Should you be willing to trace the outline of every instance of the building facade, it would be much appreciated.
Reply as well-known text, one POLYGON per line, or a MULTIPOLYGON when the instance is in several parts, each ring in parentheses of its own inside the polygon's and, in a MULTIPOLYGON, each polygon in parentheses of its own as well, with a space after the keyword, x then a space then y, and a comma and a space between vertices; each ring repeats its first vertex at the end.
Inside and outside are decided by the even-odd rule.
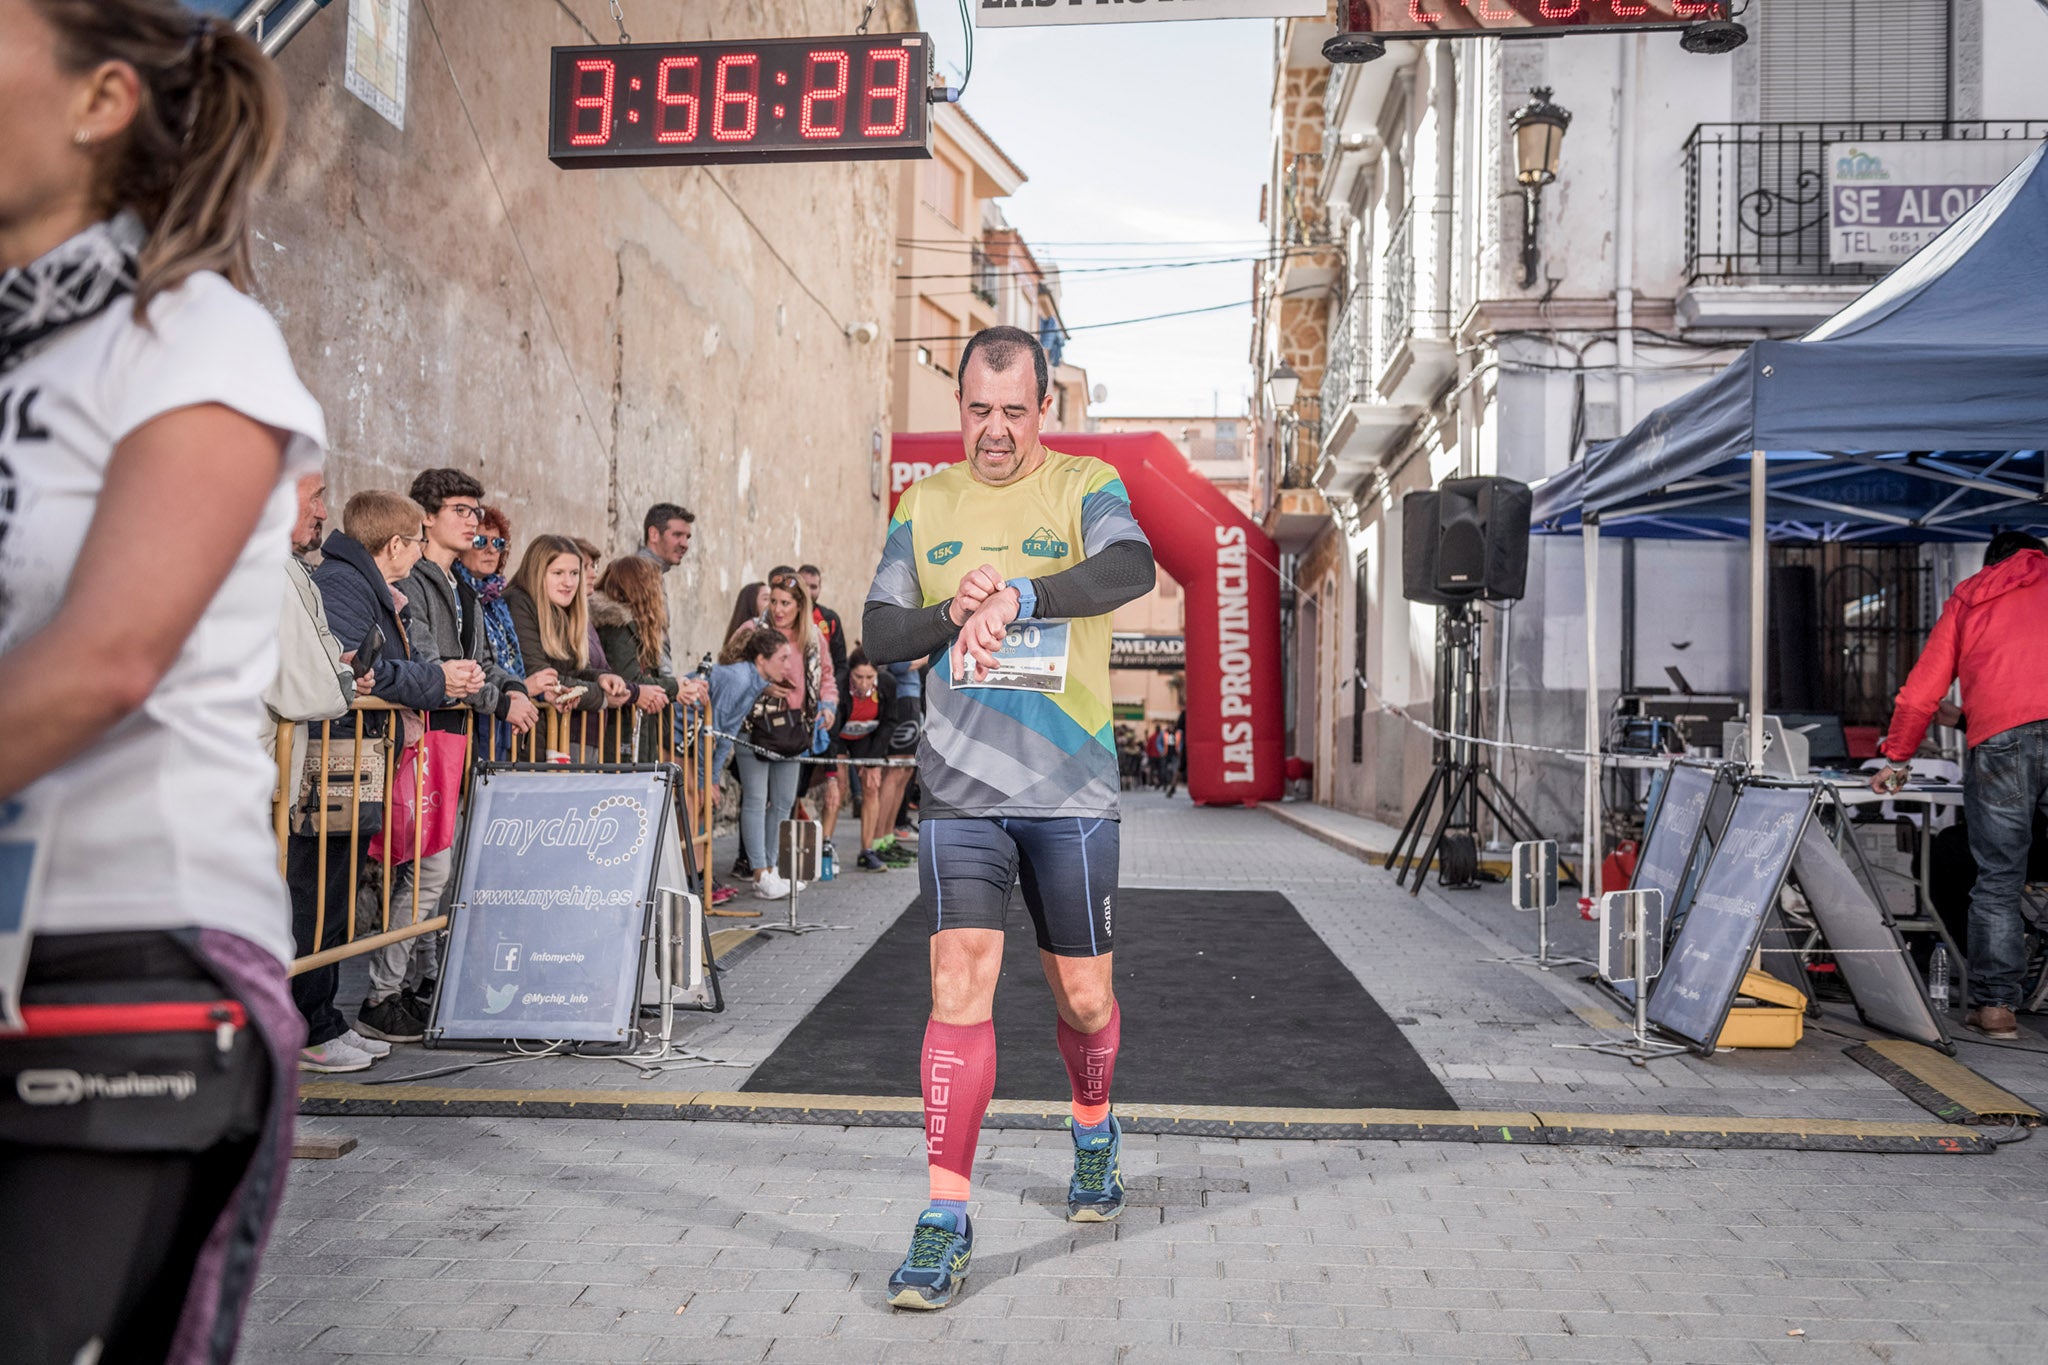
MULTIPOLYGON (((1389 43, 1383 60, 1331 67, 1318 51, 1333 24, 1298 20, 1276 24, 1268 261, 1261 265, 1252 359, 1260 405, 1253 504, 1287 556, 1291 746, 1315 765, 1317 799, 1399 823, 1423 786, 1432 757, 1429 740, 1383 705, 1429 718, 1435 699, 1438 613, 1403 598, 1401 498, 1456 474, 1540 480, 1711 375, 1757 338, 1796 336, 1850 302, 1889 266, 1833 259, 1822 191, 1829 145, 1932 139, 2007 140, 2015 161, 2048 131, 2037 57, 2048 48, 2048 14, 2030 0, 1755 0, 1743 16, 1752 40, 1728 56, 1691 55, 1672 33, 1389 43), (1519 180, 1512 117, 1541 90, 1572 115, 1555 178, 1532 202, 1519 180), (1271 376, 1291 371, 1301 382, 1293 403, 1276 407, 1271 376)), ((1699 692, 1746 688, 1747 574, 1739 546, 1647 540, 1603 545, 1601 613, 1598 700, 1666 681, 1673 667, 1699 692)), ((1578 541, 1536 537, 1523 600, 1481 610, 1485 675, 1474 716, 1489 735, 1580 748, 1588 674, 1582 549, 1578 541)), ((1850 719, 1887 706, 1938 601, 1939 568, 1919 552, 1781 548, 1776 566, 1812 572, 1828 707, 1850 719)), ((1502 762, 1509 784, 1547 834, 1574 837, 1582 773, 1573 761, 1519 754, 1502 762)))
MULTIPOLYGON (((1038 336, 1057 360, 1067 337, 1059 313, 1058 268, 1040 263, 1020 233, 1004 220, 999 202, 1025 184, 1028 177, 958 103, 934 105, 933 158, 903 163, 896 187, 895 342, 892 359, 892 419, 895 432, 925 432, 957 428, 958 360, 969 336, 991 325, 1014 326, 1038 336)), ((1075 365, 1057 364, 1050 378, 1055 402, 1050 427, 1085 430, 1088 401, 1087 373, 1075 365)))
MULTIPOLYGON (((405 488, 419 469, 446 464, 474 471, 514 524, 513 554, 543 531, 585 536, 616 553, 638 544, 643 510, 658 499, 683 503, 697 514, 695 543, 680 568, 667 576, 678 660, 716 649, 738 588, 778 562, 815 562, 826 572, 828 600, 850 601, 870 577, 886 523, 886 436, 890 429, 896 191, 901 162, 565 171, 545 159, 549 48, 614 41, 605 0, 537 4, 460 1, 407 8, 402 126, 344 88, 349 5, 316 15, 279 54, 291 115, 281 173, 259 208, 259 295, 279 318, 301 373, 325 409, 331 437, 328 478, 333 507, 365 487, 405 488)), ((635 16, 637 38, 672 40, 838 31, 847 15, 798 0, 711 0, 635 16)), ((873 23, 900 29, 915 23, 910 0, 882 0, 873 23)))

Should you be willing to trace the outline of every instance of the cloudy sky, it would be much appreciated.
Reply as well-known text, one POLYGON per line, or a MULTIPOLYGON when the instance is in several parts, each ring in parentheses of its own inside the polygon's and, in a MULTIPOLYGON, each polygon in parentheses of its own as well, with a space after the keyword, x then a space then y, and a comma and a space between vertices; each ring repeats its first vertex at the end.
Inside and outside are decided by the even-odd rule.
MULTIPOLYGON (((1063 314, 1074 332, 1067 356, 1110 392, 1101 414, 1194 415, 1242 412, 1249 388, 1251 258, 1264 248, 1257 207, 1267 159, 1273 29, 1271 20, 1158 22, 976 31, 973 70, 962 105, 1028 175, 1030 181, 1002 207, 1039 255, 1064 270, 1063 314), (1121 326, 1093 325, 1226 304, 1218 311, 1121 326)), ((954 0, 919 0, 921 22, 939 47, 941 69, 957 83, 963 52, 959 9, 954 0)))

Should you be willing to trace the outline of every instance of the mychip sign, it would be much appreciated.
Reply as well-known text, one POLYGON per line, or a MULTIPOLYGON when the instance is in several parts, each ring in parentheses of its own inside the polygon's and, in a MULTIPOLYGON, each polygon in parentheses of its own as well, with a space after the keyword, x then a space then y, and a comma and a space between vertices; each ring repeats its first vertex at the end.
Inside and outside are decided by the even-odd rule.
POLYGON ((1982 199, 2031 152, 2035 144, 2024 139, 1845 143, 1829 144, 1826 149, 1829 239, 1829 258, 1834 264, 1901 264, 1982 199))
POLYGON ((684 886, 676 856, 669 772, 649 769, 591 773, 486 769, 475 785, 465 828, 444 972, 429 1039, 436 1044, 468 1040, 565 1040, 625 1046, 634 1038, 645 944, 659 886, 684 886))

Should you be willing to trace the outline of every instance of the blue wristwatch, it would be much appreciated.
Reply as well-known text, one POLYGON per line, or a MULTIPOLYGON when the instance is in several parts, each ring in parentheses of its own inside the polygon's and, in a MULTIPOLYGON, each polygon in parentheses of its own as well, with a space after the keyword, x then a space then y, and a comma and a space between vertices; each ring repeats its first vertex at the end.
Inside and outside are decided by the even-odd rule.
POLYGON ((1014 588, 1017 592, 1019 604, 1016 620, 1030 619, 1036 615, 1037 597, 1034 583, 1030 578, 1011 580, 1007 586, 1014 588))

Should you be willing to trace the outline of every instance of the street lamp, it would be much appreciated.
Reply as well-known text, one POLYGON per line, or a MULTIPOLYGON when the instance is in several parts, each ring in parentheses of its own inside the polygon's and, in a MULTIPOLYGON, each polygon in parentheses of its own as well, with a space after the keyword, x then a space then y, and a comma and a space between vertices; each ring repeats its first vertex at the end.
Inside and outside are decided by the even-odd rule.
POLYGON ((1540 200, 1543 187, 1556 179, 1562 142, 1573 115, 1552 101, 1553 90, 1548 87, 1532 88, 1530 100, 1511 114, 1508 121, 1515 138, 1517 177, 1525 203, 1521 268, 1521 288, 1532 288, 1537 277, 1540 200))
POLYGON ((1300 375, 1285 360, 1268 375, 1268 393, 1277 413, 1286 414, 1293 409, 1298 398, 1301 381, 1300 375))

